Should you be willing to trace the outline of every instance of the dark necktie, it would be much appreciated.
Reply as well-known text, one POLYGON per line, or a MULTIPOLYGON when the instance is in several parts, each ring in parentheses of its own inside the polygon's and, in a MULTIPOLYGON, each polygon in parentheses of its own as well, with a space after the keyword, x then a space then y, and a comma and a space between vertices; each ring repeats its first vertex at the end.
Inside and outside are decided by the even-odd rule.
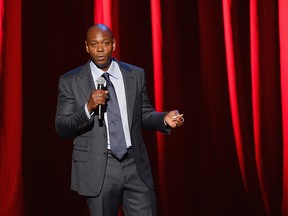
POLYGON ((110 80, 109 73, 105 72, 102 76, 105 78, 108 92, 109 92, 109 99, 107 102, 107 116, 109 128, 109 134, 111 151, 114 156, 120 160, 121 160, 126 153, 127 152, 127 148, 124 133, 123 128, 120 111, 118 102, 115 90, 113 85, 111 81, 110 80))

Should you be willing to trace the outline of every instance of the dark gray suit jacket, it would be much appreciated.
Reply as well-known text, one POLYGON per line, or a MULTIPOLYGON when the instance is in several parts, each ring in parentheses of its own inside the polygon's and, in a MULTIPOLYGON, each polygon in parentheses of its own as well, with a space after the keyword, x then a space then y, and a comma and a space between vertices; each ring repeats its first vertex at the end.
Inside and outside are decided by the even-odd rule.
MULTIPOLYGON (((77 191, 79 194, 87 196, 96 196, 100 193, 103 183, 107 159, 107 131, 105 125, 100 125, 96 115, 89 119, 86 114, 84 106, 89 99, 90 94, 95 88, 89 64, 89 62, 84 65, 77 68, 61 76, 59 80, 59 84, 58 88, 59 92, 57 103, 57 108, 55 122, 56 131, 61 138, 74 137, 72 161, 71 189, 77 191)), ((120 67, 123 77, 125 88, 127 104, 128 120, 136 167, 145 184, 151 189, 153 189, 153 181, 148 157, 142 134, 142 128, 152 130, 157 130, 167 134, 171 131, 164 123, 165 112, 155 112, 149 100, 146 89, 145 73, 143 69, 132 65, 117 61, 120 67)))

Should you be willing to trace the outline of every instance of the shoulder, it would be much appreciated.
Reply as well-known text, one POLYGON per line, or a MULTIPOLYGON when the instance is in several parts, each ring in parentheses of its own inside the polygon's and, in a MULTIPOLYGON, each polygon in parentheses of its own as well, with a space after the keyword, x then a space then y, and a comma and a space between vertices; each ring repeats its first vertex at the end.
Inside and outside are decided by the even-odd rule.
POLYGON ((61 79, 70 80, 75 78, 76 77, 80 76, 80 77, 85 75, 85 74, 90 72, 90 70, 89 63, 86 63, 86 64, 76 67, 65 73, 60 76, 61 79))
POLYGON ((116 60, 115 60, 118 64, 121 70, 124 70, 136 72, 144 72, 144 69, 135 65, 120 61, 116 60))
POLYGON ((80 75, 85 72, 88 71, 90 71, 89 63, 86 63, 86 64, 76 67, 67 72, 62 75, 64 77, 71 77, 75 76, 80 75))

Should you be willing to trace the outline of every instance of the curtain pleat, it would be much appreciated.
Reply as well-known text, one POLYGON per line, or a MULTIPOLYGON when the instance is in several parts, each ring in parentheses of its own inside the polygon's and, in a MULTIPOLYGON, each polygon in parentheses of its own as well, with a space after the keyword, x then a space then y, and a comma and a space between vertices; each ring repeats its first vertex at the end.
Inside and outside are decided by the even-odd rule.
POLYGON ((118 7, 118 0, 94 0, 94 23, 102 23, 106 25, 110 28, 111 28, 113 32, 116 39, 116 49, 113 54, 113 56, 119 59, 120 57, 120 50, 119 31, 118 7))
MULTIPOLYGON (((164 96, 163 89, 164 81, 163 74, 162 55, 163 57, 162 48, 163 43, 162 38, 163 37, 162 33, 162 29, 161 4, 160 0, 150 0, 151 10, 151 17, 152 39, 152 45, 153 67, 154 83, 155 109, 158 111, 163 111, 164 107, 164 96)), ((168 194, 166 192, 165 187, 166 189, 165 172, 166 168, 165 163, 165 156, 164 137, 162 133, 157 133, 156 140, 157 138, 157 148, 158 168, 159 190, 159 197, 161 197, 159 204, 164 207, 165 205, 169 210, 167 203, 167 198, 168 194)))
POLYGON ((288 2, 285 0, 279 0, 278 11, 279 9, 279 28, 280 50, 280 63, 281 85, 281 92, 282 108, 283 142, 283 178, 282 185, 283 183, 282 200, 282 216, 288 215, 288 87, 287 89, 288 83, 288 64, 287 60, 288 56, 288 12, 287 14, 288 8, 288 2))
POLYGON ((1 40, 0 45, 1 51, 0 94, 1 94, 0 101, 1 116, 0 121, 0 203, 0 215, 7 216, 13 215, 17 216, 24 215, 22 196, 22 163, 21 159, 22 141, 22 75, 21 30, 21 0, 0 1, 0 15, 1 27, 0 32, 1 40))
POLYGON ((240 117, 238 101, 237 92, 237 87, 235 55, 234 45, 235 41, 233 39, 233 21, 232 17, 233 12, 232 7, 232 0, 222 0, 223 10, 223 18, 224 26, 225 40, 227 72, 228 80, 229 91, 231 111, 233 127, 235 139, 237 154, 243 182, 247 192, 248 192, 247 180, 245 173, 245 156, 243 150, 243 144, 240 121, 240 117))

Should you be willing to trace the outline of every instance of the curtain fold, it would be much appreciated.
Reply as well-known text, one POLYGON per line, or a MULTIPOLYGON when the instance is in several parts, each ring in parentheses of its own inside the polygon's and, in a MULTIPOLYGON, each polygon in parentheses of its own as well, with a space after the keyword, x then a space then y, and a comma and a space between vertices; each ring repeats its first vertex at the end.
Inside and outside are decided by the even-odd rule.
POLYGON ((119 58, 120 58, 120 45, 121 47, 119 40, 119 34, 118 21, 119 23, 118 16, 118 0, 94 0, 94 23, 102 23, 108 26, 113 32, 116 39, 116 49, 113 54, 114 57, 119 58))
POLYGON ((243 147, 242 132, 241 130, 239 109, 237 93, 237 86, 235 58, 234 52, 235 54, 233 35, 233 20, 231 16, 236 11, 232 9, 232 0, 222 0, 223 10, 223 16, 225 40, 227 72, 228 80, 229 93, 231 110, 232 121, 235 139, 236 149, 241 173, 244 185, 247 192, 249 191, 248 189, 245 168, 245 157, 243 147))
POLYGON ((279 12, 279 29, 280 51, 280 63, 281 85, 281 90, 282 112, 282 124, 283 130, 282 128, 283 138, 283 178, 282 182, 283 186, 282 195, 282 216, 288 215, 288 87, 287 89, 288 83, 288 64, 287 60, 288 56, 288 12, 287 14, 288 8, 288 2, 285 0, 279 0, 278 8, 279 12))
MULTIPOLYGON (((151 18, 152 40, 152 50, 153 64, 154 86, 154 90, 155 100, 154 102, 156 111, 164 111, 164 93, 163 91, 164 81, 162 60, 163 52, 162 48, 163 44, 162 37, 163 37, 162 32, 162 26, 161 7, 160 0, 150 0, 151 10, 151 18)), ((157 141, 158 174, 159 184, 159 196, 160 200, 159 205, 160 206, 168 208, 167 202, 167 198, 168 194, 166 192, 165 187, 166 189, 165 172, 166 169, 165 164, 165 145, 164 147, 165 142, 163 134, 157 133, 156 137, 157 141)))
POLYGON ((251 64, 252 98, 252 106, 254 134, 255 155, 257 171, 259 181, 259 185, 267 215, 270 215, 269 202, 268 204, 267 196, 264 184, 262 165, 261 142, 261 130, 260 132, 261 126, 261 99, 260 97, 261 93, 260 59, 259 61, 260 46, 259 37, 260 33, 259 31, 260 29, 258 17, 258 12, 259 8, 257 6, 258 1, 250 1, 250 29, 251 29, 250 33, 251 55, 251 64))
POLYGON ((282 191, 280 177, 284 171, 281 170, 282 164, 282 154, 279 153, 282 151, 282 145, 278 145, 282 142, 281 109, 281 102, 279 63, 279 45, 277 19, 277 2, 271 0, 267 1, 250 1, 250 10, 251 60, 251 68, 252 102, 254 135, 255 155, 259 185, 263 202, 267 215, 280 215, 281 198, 276 196, 282 191))
POLYGON ((0 215, 7 216, 13 215, 17 216, 24 215, 24 210, 22 196, 22 163, 21 159, 22 141, 22 75, 21 22, 21 0, 16 0, 0 1, 0 20, 1 24, 0 35, 0 43, 1 61, 0 65, 1 69, 0 76, 0 107, 1 111, 0 124, 0 193, 0 215))
POLYGON ((112 28, 112 24, 111 11, 112 11, 111 4, 111 0, 105 0, 107 1, 99 0, 95 0, 94 3, 94 22, 97 23, 102 23, 106 25, 110 28, 112 28))

